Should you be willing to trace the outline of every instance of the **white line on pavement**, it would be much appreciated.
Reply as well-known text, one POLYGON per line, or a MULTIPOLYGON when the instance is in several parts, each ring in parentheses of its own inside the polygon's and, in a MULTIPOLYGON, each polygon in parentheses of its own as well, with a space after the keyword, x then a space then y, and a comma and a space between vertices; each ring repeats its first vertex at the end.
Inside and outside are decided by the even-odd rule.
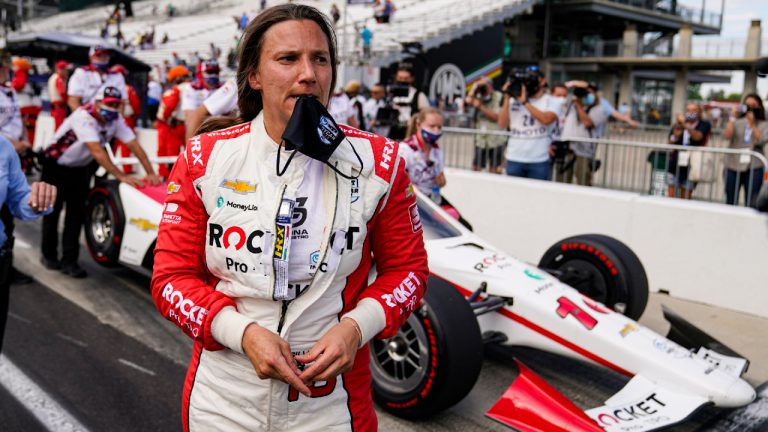
POLYGON ((17 237, 15 237, 14 242, 14 247, 20 247, 18 248, 28 249, 33 248, 31 244, 17 237))
POLYGON ((151 376, 155 376, 156 374, 155 372, 151 370, 119 357, 118 361, 123 364, 129 367, 133 368, 151 376))
POLYGON ((8 315, 10 317, 28 324, 32 323, 32 321, 25 318, 19 315, 12 312, 9 312, 8 315))
POLYGON ((57 333, 57 336, 62 339, 67 341, 84 348, 89 346, 88 345, 87 343, 61 333, 57 333))
POLYGON ((45 427, 50 431, 63 432, 72 432, 76 431, 87 432, 87 428, 80 423, 68 412, 54 400, 11 362, 5 355, 0 355, 0 384, 26 408, 45 427))

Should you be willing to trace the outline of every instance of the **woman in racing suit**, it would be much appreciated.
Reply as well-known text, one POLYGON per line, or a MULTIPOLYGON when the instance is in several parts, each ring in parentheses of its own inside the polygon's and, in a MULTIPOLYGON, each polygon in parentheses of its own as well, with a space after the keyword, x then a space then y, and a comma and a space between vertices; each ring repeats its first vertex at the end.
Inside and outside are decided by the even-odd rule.
POLYGON ((237 74, 239 118, 235 119, 209 119, 201 128, 208 131, 227 122, 229 127, 194 136, 172 170, 157 242, 152 290, 157 309, 196 341, 183 393, 184 430, 238 430, 375 431, 378 425, 372 403, 368 340, 391 337, 423 298, 428 270, 418 210, 396 141, 333 123, 324 108, 336 83, 336 48, 332 27, 317 9, 302 5, 284 4, 261 13, 249 24, 244 35, 237 74), (368 285, 369 274, 375 258, 377 278, 368 285))

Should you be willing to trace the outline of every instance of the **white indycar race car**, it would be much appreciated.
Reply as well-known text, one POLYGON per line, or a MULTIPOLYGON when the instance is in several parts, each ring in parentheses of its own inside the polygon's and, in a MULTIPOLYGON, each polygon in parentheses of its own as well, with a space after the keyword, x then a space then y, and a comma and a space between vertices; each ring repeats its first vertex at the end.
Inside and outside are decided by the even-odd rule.
MULTIPOLYGON (((500 252, 458 223, 426 197, 416 194, 430 265, 428 288, 422 305, 392 339, 371 341, 371 365, 374 381, 374 399, 383 409, 405 418, 419 418, 447 409, 465 397, 476 383, 483 359, 484 344, 525 346, 587 361, 627 376, 628 383, 601 406, 582 410, 520 362, 513 363, 521 373, 485 415, 520 431, 651 431, 685 421, 695 410, 708 405, 725 408, 746 406, 756 398, 755 390, 741 378, 749 362, 668 310, 663 311, 672 325, 666 337, 635 322, 643 312, 649 295, 646 277, 640 261, 626 245, 603 235, 581 235, 560 241, 544 254, 537 268, 500 252)), ((94 260, 106 266, 125 265, 150 274, 153 264, 153 251, 167 188, 174 186, 136 188, 112 181, 101 181, 91 190, 87 205, 86 240, 94 260)))

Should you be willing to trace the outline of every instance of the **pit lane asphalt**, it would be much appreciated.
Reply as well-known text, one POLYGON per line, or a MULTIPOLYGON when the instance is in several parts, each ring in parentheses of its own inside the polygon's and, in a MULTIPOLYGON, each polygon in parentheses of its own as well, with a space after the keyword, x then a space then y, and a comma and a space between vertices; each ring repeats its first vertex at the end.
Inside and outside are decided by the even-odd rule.
MULTIPOLYGON (((12 287, 11 309, 4 352, 25 374, 90 430, 181 430, 180 397, 184 373, 191 348, 191 342, 174 326, 158 314, 149 295, 149 279, 125 268, 105 269, 94 263, 83 248, 80 262, 89 272, 89 278, 76 280, 42 268, 38 261, 39 223, 25 223, 17 226, 16 266, 36 278, 37 284, 12 287)), ((582 408, 596 407, 624 385, 626 379, 602 368, 525 348, 493 348, 488 350, 479 380, 468 397, 451 409, 430 418, 414 422, 400 419, 378 410, 381 431, 511 431, 482 415, 498 398, 518 374, 510 365, 513 357, 520 359, 582 408)), ((753 361, 746 377, 754 386, 768 380, 768 357, 763 336, 768 320, 653 294, 642 323, 663 334, 665 324, 661 318, 660 304, 666 304, 753 361)), ((27 431, 46 430, 0 386, 0 431, 27 431)), ((728 414, 712 409, 701 411, 689 424, 669 430, 682 432, 713 430, 713 421, 728 414)))

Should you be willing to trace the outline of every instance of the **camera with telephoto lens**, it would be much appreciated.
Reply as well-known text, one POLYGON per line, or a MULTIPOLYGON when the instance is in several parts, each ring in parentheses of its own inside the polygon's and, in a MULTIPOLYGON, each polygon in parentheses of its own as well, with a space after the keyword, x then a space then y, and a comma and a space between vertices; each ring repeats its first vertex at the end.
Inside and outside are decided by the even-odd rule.
POLYGON ((573 95, 577 98, 581 99, 587 96, 589 93, 588 89, 583 87, 574 87, 573 91, 573 95))
POLYGON ((522 94, 522 88, 525 87, 527 96, 530 97, 537 93, 540 87, 539 79, 540 80, 539 74, 530 68, 525 69, 514 69, 509 75, 508 80, 510 83, 507 92, 510 96, 517 98, 522 94))

